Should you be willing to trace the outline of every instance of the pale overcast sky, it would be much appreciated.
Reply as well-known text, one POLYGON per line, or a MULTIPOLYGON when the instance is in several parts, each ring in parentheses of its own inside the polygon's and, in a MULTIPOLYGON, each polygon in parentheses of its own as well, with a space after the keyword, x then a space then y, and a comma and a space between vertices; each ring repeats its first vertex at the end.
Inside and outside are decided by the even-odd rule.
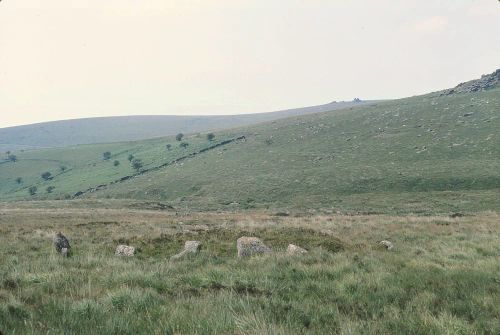
POLYGON ((342 0, 198 0, 1 0, 0 8, 0 127, 44 121, 98 116, 150 114, 224 114, 261 112, 326 103, 335 100, 391 98, 408 96, 446 88, 500 68, 500 4, 498 0, 360 0, 354 1, 342 0))

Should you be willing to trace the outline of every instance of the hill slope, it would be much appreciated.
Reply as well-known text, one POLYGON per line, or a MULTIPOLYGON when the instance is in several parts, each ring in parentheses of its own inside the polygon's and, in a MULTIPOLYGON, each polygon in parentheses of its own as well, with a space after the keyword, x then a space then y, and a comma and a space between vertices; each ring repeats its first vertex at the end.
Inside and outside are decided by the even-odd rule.
POLYGON ((219 209, 264 208, 317 208, 346 211, 401 212, 416 212, 425 213, 500 209, 500 134, 500 90, 498 86, 482 91, 444 95, 440 92, 339 111, 293 117, 264 124, 218 132, 214 141, 209 141, 202 135, 192 135, 185 139, 190 145, 183 150, 172 137, 136 142, 93 145, 19 153, 17 162, 0 163, 0 198, 10 199, 83 198, 143 199, 164 202, 176 208, 219 209), (137 176, 126 160, 129 153, 144 160, 143 172, 137 176), (49 181, 41 180, 40 173, 47 170, 55 172, 61 164, 69 168, 49 181), (39 188, 36 196, 30 197, 26 189, 33 184, 39 188), (113 156, 109 161, 102 161, 101 153, 110 150, 113 156), (21 185, 15 182, 16 176, 25 178, 21 185), (51 194, 45 191, 48 186, 56 187, 51 194), (174 146, 170 151, 165 149, 167 142, 174 146), (120 161, 120 166, 112 166, 115 159, 120 161))
POLYGON ((220 116, 181 116, 157 115, 90 118, 49 122, 5 128, 0 128, 0 150, 7 151, 33 148, 71 146, 81 144, 104 143, 138 140, 174 135, 180 132, 185 133, 191 133, 216 130, 253 124, 294 116, 341 109, 349 107, 371 103, 370 101, 353 102, 334 102, 328 104, 266 113, 220 116))

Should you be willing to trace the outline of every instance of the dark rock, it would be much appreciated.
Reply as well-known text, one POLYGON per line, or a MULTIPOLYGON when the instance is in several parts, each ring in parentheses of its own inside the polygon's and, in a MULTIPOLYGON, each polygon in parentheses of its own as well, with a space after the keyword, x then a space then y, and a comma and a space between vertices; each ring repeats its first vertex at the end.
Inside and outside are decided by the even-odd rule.
POLYGON ((453 88, 439 92, 441 96, 446 95, 458 94, 476 92, 485 91, 500 86, 500 69, 497 69, 496 71, 490 74, 484 75, 479 79, 466 82, 460 84, 453 88))
POLYGON ((64 252, 64 256, 68 256, 69 252, 71 248, 70 244, 67 238, 60 232, 55 235, 53 239, 53 243, 55 248, 58 253, 63 253, 63 249, 67 249, 64 252))

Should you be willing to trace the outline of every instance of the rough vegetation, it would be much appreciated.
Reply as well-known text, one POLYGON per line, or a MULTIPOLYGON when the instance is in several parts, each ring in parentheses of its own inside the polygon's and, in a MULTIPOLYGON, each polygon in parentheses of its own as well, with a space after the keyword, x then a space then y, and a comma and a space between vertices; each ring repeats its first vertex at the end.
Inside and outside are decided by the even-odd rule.
POLYGON ((101 207, 92 209, 71 207, 55 209, 31 208, 42 204, 4 204, 0 211, 0 329, 5 334, 44 334, 49 333, 92 334, 323 334, 498 334, 500 330, 500 287, 498 280, 500 269, 500 217, 493 213, 452 218, 448 217, 308 215, 275 216, 260 212, 182 214, 173 212, 108 209, 112 204, 101 203, 101 207), (236 238, 244 236, 260 236, 275 251, 270 255, 236 258, 236 238), (72 258, 61 258, 51 246, 52 230, 60 230, 72 238, 72 258), (198 255, 169 262, 169 257, 177 253, 187 240, 197 240, 204 244, 198 255), (114 248, 119 242, 137 246, 135 257, 115 257, 114 248), (307 248, 309 252, 299 257, 286 255, 289 242, 307 248), (398 247, 390 252, 378 246, 379 240, 392 240, 398 247))

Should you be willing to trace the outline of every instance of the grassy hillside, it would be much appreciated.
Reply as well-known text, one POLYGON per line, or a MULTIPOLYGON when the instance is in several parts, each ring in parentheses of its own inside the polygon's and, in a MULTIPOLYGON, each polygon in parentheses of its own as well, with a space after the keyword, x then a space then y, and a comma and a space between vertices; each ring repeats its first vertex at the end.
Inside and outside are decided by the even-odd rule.
POLYGON ((102 185, 99 191, 84 194, 80 197, 103 198, 140 199, 165 202, 177 208, 213 209, 275 208, 318 208, 330 210, 376 212, 440 212, 500 209, 500 135, 500 88, 493 88, 486 91, 444 95, 436 93, 331 112, 289 118, 249 127, 217 132, 215 141, 209 142, 203 134, 186 137, 189 147, 183 150, 172 137, 136 142, 79 146, 71 148, 16 152, 19 161, 0 163, 0 198, 5 200, 70 198, 78 192, 102 185), (135 173, 126 159, 130 152, 145 162, 143 170, 166 165, 122 182, 110 183, 135 173), (46 170, 56 175, 52 180, 44 181, 39 176, 46 170), (246 138, 205 151, 223 141, 242 137, 246 138), (38 193, 31 198, 27 190, 30 185, 38 186, 38 193), (104 162, 101 157, 103 151, 111 151, 112 159, 104 162), (69 167, 64 173, 57 172, 60 165, 69 167), (50 195, 45 191, 48 186, 56 187, 50 195), (16 184, 16 177, 23 177, 23 184, 16 184), (167 143, 174 145, 171 151, 164 149, 167 143), (114 159, 121 161, 118 167, 113 166, 114 159), (191 157, 174 162, 194 152, 191 157))
POLYGON ((33 148, 62 147, 81 144, 104 143, 138 140, 175 135, 180 132, 185 133, 203 132, 242 126, 294 116, 334 110, 371 103, 370 101, 353 102, 333 102, 328 104, 266 113, 218 116, 173 116, 165 115, 106 117, 68 120, 49 122, 5 128, 0 128, 0 151, 17 150, 33 148))
POLYGON ((2 179, 0 186, 0 192, 8 199, 26 198, 29 187, 36 186, 37 190, 33 198, 43 199, 55 197, 66 199, 72 198, 76 192, 115 181, 123 177, 136 174, 143 170, 156 167, 212 146, 224 141, 227 137, 220 136, 211 142, 204 136, 196 135, 189 137, 185 137, 183 141, 177 141, 173 138, 165 138, 134 142, 86 145, 57 149, 48 149, 19 152, 14 152, 17 160, 14 162, 6 160, 0 163, 2 179), (143 165, 139 170, 134 169, 129 159, 130 155, 142 161, 143 165), (52 177, 45 181, 41 176, 44 172, 50 172, 52 177), (51 186, 55 188, 52 193, 47 193, 46 189, 51 186), (110 153, 109 159, 104 159, 103 155, 106 151, 110 153), (181 143, 189 143, 186 148, 181 147, 181 143), (17 182, 17 178, 22 178, 21 182, 17 182))

